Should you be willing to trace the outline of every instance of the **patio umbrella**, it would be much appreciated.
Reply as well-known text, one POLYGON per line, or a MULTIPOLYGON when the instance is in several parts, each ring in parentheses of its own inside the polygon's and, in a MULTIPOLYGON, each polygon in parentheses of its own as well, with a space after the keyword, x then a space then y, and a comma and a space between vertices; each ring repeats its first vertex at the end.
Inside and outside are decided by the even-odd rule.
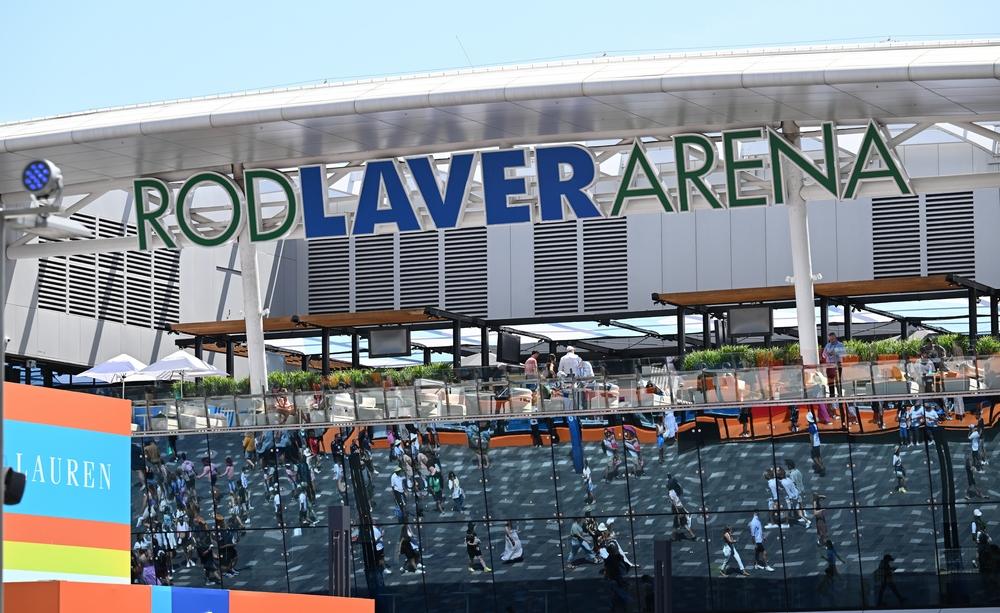
POLYGON ((185 378, 194 378, 219 375, 226 377, 227 373, 208 364, 183 350, 178 351, 163 358, 141 370, 138 374, 151 377, 158 380, 172 380, 179 379, 183 382, 185 378))
POLYGON ((124 388, 126 380, 133 381, 152 381, 154 377, 136 374, 147 366, 132 356, 123 353, 95 366, 79 375, 108 383, 114 383, 120 381, 122 385, 122 395, 124 399, 124 388))

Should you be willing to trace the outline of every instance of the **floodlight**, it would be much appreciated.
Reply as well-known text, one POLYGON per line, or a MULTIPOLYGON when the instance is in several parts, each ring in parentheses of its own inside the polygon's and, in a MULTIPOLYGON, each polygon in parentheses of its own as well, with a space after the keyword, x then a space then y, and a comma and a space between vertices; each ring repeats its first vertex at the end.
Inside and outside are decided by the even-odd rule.
POLYGON ((22 221, 16 218, 8 224, 11 228, 25 231, 31 235, 38 236, 52 240, 71 238, 92 238, 92 232, 80 222, 68 218, 55 215, 37 214, 22 221))
POLYGON ((36 160, 29 163, 25 168, 22 174, 22 185, 37 198, 45 198, 61 191, 63 186, 63 179, 60 169, 48 160, 36 160))

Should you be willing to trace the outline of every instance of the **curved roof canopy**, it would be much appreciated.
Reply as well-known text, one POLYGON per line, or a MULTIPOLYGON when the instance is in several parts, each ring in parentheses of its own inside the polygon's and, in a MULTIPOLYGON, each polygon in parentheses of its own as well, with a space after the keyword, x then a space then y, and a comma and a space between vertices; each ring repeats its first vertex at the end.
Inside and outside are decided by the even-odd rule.
POLYGON ((849 122, 874 118, 884 121, 982 120, 1000 118, 1000 41, 956 41, 950 42, 862 45, 622 57, 480 69, 203 98, 96 111, 0 125, 0 193, 20 192, 20 172, 30 158, 57 158, 69 185, 150 175, 169 177, 204 168, 224 168, 233 163, 280 167, 312 162, 333 162, 504 145, 663 135, 685 131, 708 131, 789 120, 811 123, 826 120, 849 122))

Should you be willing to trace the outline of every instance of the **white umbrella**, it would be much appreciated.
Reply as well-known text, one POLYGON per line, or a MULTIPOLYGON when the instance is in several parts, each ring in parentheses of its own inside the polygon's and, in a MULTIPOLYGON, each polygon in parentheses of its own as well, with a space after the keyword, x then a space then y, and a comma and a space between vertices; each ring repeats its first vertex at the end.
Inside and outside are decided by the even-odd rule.
POLYGON ((180 350, 163 358, 141 370, 139 374, 162 380, 168 380, 203 377, 217 375, 224 376, 228 374, 208 364, 183 350, 180 350))
POLYGON ((142 362, 127 354, 123 353, 95 366, 79 375, 109 383, 122 382, 122 395, 124 399, 124 387, 126 380, 133 381, 150 381, 155 377, 137 374, 147 366, 142 362))

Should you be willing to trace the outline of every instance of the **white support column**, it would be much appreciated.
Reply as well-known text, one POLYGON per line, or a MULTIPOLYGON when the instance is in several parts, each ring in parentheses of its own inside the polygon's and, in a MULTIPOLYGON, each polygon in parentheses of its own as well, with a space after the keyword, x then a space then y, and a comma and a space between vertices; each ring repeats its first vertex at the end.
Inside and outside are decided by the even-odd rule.
MULTIPOLYGON (((806 203, 801 192, 804 185, 802 171, 792 165, 784 166, 785 182, 785 203, 788 208, 791 251, 798 331, 801 354, 804 366, 819 364, 817 341, 814 284, 811 262, 811 254, 806 203)), ((797 124, 792 121, 783 121, 781 128, 786 139, 797 148, 800 144, 800 133, 797 124)))
MULTIPOLYGON (((249 228, 245 226, 238 236, 238 246, 241 270, 243 301, 243 311, 246 324, 247 350, 247 358, 249 362, 250 384, 251 394, 257 395, 267 392, 267 373, 263 323, 263 312, 260 291, 258 263, 256 245, 250 241, 249 228)), ((245 191, 242 164, 233 165, 233 180, 245 191)))

